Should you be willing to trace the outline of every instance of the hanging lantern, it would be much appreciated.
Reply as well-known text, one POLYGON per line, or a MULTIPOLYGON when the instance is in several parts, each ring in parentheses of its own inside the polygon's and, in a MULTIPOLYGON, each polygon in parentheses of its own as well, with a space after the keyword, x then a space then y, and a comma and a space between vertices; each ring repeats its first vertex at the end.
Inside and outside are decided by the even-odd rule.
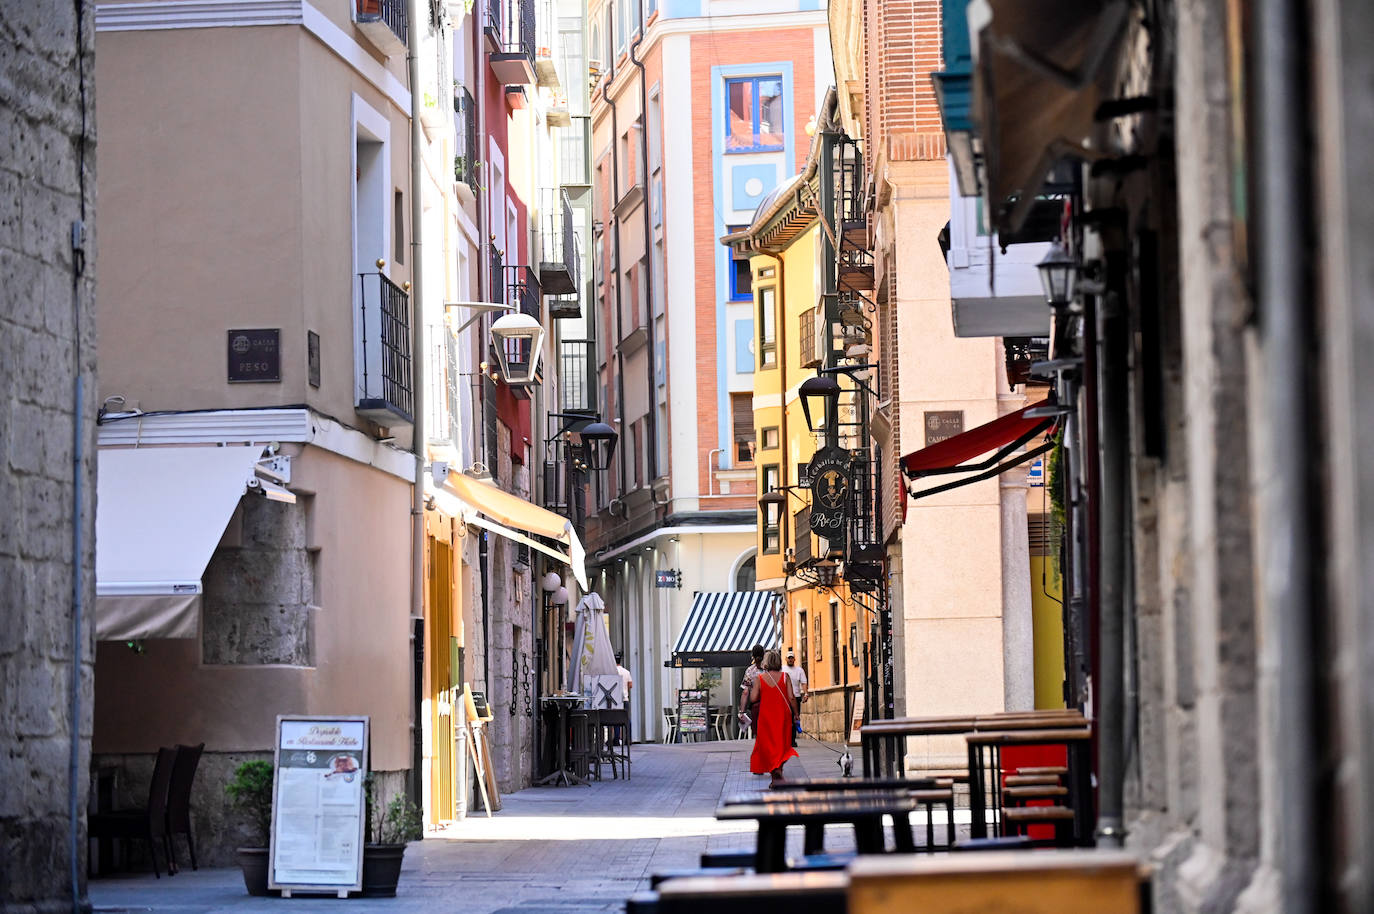
POLYGON ((518 313, 504 315, 493 323, 490 331, 503 380, 511 386, 534 383, 542 350, 542 343, 545 331, 535 318, 527 314, 518 313))

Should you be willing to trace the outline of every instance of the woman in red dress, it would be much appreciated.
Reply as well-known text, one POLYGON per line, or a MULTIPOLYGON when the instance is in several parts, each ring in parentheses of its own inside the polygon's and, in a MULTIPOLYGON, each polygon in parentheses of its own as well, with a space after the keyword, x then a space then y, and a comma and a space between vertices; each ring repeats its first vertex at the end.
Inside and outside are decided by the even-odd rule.
POLYGON ((756 739, 751 758, 751 771, 756 774, 769 773, 771 777, 770 786, 783 782, 782 767, 787 760, 798 756, 790 741, 798 709, 789 678, 782 670, 781 655, 776 649, 765 653, 762 670, 755 677, 750 689, 749 702, 757 706, 758 718, 755 722, 756 739))

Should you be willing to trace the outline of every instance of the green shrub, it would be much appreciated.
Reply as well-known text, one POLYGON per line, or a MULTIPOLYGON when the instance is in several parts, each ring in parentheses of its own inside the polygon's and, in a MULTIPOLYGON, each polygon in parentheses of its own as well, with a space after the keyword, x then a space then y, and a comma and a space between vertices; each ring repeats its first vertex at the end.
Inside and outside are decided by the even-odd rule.
POLYGON ((403 844, 423 838, 423 821, 421 812, 408 797, 401 795, 393 798, 387 807, 386 812, 378 824, 376 835, 378 844, 403 844))
POLYGON ((225 791, 233 806, 244 814, 258 841, 258 846, 267 847, 271 824, 273 789, 273 764, 265 760, 255 760, 242 763, 235 770, 233 779, 225 786, 225 791))

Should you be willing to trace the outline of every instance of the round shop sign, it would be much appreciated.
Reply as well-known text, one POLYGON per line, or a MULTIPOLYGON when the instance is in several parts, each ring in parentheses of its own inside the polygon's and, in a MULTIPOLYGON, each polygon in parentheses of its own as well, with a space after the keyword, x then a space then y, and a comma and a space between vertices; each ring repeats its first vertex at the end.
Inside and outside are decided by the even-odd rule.
POLYGON ((818 450, 810 463, 811 497, 810 523, 812 532, 829 540, 841 539, 844 533, 850 489, 850 454, 842 449, 829 446, 818 450))

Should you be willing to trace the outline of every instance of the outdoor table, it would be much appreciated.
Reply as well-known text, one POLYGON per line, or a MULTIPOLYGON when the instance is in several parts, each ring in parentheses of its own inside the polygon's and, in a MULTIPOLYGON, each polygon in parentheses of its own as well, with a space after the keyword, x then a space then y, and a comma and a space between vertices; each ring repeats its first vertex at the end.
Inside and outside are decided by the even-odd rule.
POLYGON ((914 736, 947 736, 992 730, 1040 729, 1078 725, 1086 720, 1077 709, 1048 709, 1036 711, 1005 712, 983 715, 959 715, 912 717, 875 720, 861 727, 861 748, 866 776, 896 777, 905 772, 900 743, 904 738, 914 736))
POLYGON ((857 850, 861 854, 883 853, 886 849, 882 820, 884 815, 893 815, 898 850, 914 851, 908 819, 910 812, 919 805, 913 797, 894 794, 861 795, 844 797, 823 796, 800 798, 782 793, 775 798, 766 795, 752 802, 720 806, 715 816, 722 820, 755 820, 759 823, 754 869, 759 873, 775 873, 786 871, 786 830, 789 825, 824 825, 830 823, 847 823, 854 826, 857 850), (904 830, 900 823, 907 823, 904 830))
MULTIPOLYGON (((659 914, 698 914, 705 909, 716 914, 756 914, 763 910, 784 910, 790 914, 845 914, 848 877, 844 872, 788 872, 784 873, 724 876, 701 876, 671 879, 661 884, 652 909, 659 914)), ((628 904, 627 911, 634 911, 628 904)))
POLYGON ((1068 755, 1070 804, 1074 812, 1074 839, 1079 846, 1090 844, 1091 823, 1090 810, 1092 796, 1089 761, 1092 735, 1091 727, 1085 725, 1072 728, 991 731, 966 734, 970 783, 971 838, 978 839, 987 837, 987 795, 990 787, 993 813, 997 814, 997 834, 1001 835, 1001 749, 1006 746, 1066 745, 1068 755), (991 750, 990 764, 984 765, 985 750, 991 750))
POLYGON ((585 786, 589 783, 570 769, 568 757, 569 729, 569 712, 583 704, 584 698, 579 695, 553 695, 540 697, 541 707, 554 710, 556 717, 556 767, 554 771, 539 780, 537 784, 541 786, 571 786, 575 784, 585 786))

